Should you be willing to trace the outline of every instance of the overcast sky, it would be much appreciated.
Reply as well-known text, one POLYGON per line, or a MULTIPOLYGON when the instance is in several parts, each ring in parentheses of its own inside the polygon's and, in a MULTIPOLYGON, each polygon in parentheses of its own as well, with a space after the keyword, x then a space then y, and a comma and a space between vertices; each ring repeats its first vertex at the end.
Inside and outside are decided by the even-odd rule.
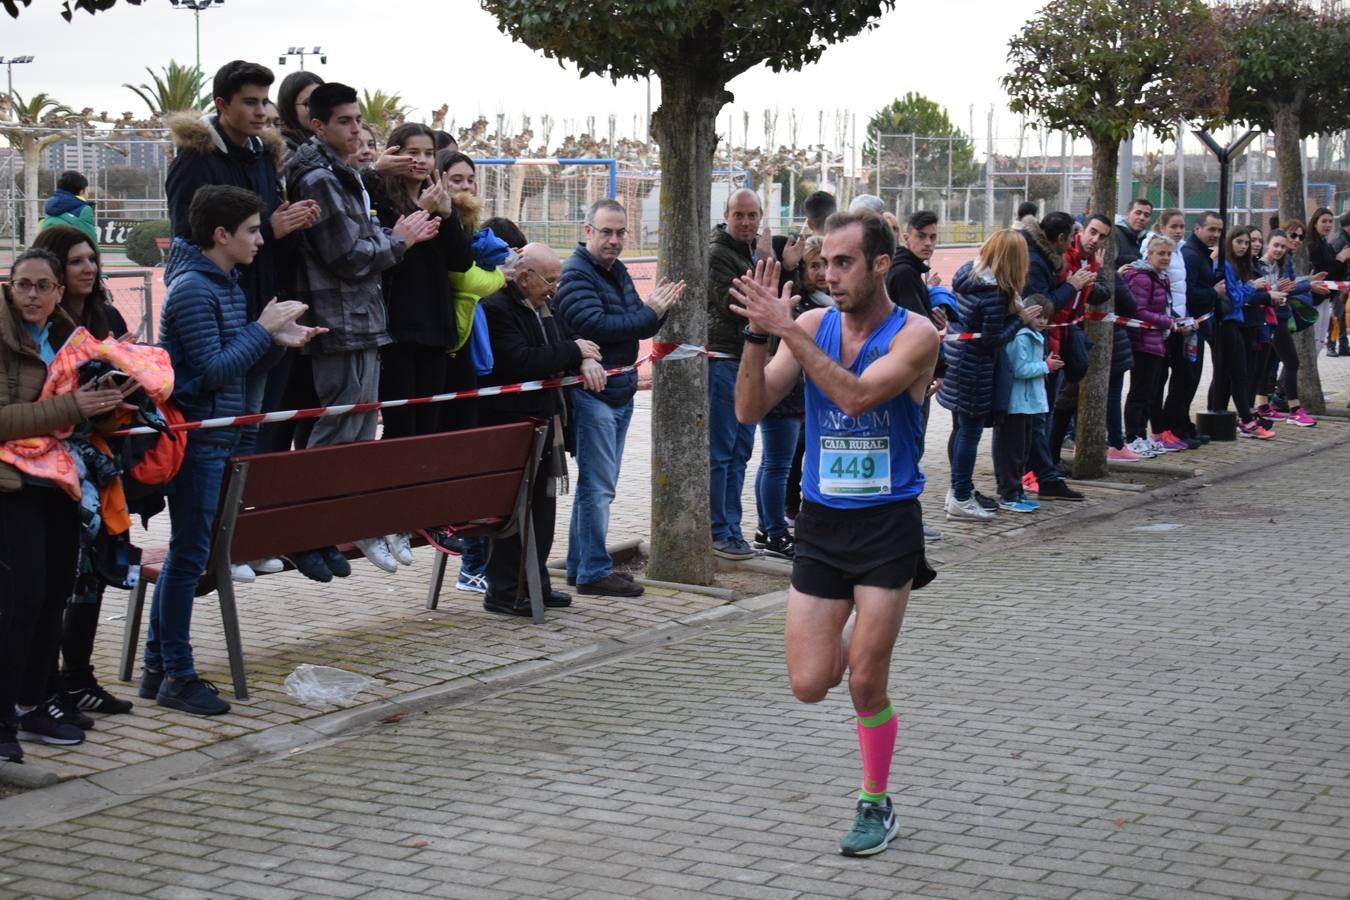
MULTIPOLYGON (((536 118, 547 112, 557 120, 554 142, 569 131, 584 131, 587 117, 595 116, 598 135, 608 134, 608 116, 615 113, 620 137, 640 133, 646 106, 646 84, 580 77, 499 33, 493 18, 474 0, 229 0, 201 14, 202 64, 208 75, 229 58, 255 59, 275 68, 279 80, 297 65, 276 66, 278 54, 293 45, 323 46, 329 63, 305 62, 328 79, 401 94, 422 116, 446 102, 457 128, 480 116, 509 115, 518 129, 522 112, 536 118)), ((812 145, 819 137, 818 112, 825 111, 825 143, 834 144, 836 110, 856 112, 860 131, 874 110, 912 89, 945 104, 957 125, 968 127, 970 104, 975 103, 976 134, 983 138, 985 113, 992 102, 1001 112, 1000 135, 1011 138, 1017 120, 1002 111, 1006 99, 997 83, 1005 67, 1006 41, 1044 0, 951 0, 945 3, 900 2, 877 29, 826 51, 821 61, 801 73, 775 74, 761 67, 732 82, 734 141, 743 143, 741 110, 751 111, 750 143, 761 143, 763 110, 779 109, 778 143, 788 143, 789 110, 796 109, 803 122, 798 142, 812 145)), ((194 59, 193 13, 171 7, 169 0, 146 0, 140 7, 122 5, 93 17, 79 13, 69 26, 59 17, 59 0, 35 0, 16 22, 0 13, 0 56, 33 55, 35 63, 13 67, 15 89, 24 96, 45 90, 75 108, 145 113, 144 104, 120 85, 148 81, 145 66, 159 69, 172 58, 189 65, 194 59)), ((728 109, 724 109, 719 130, 725 137, 728 109)), ((653 104, 659 104, 659 85, 653 90, 653 104)))

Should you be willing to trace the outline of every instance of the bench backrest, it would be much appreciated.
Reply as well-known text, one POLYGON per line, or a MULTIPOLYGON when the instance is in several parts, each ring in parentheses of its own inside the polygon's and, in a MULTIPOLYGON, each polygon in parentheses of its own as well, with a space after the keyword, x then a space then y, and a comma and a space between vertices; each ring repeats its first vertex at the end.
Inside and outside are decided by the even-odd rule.
POLYGON ((465 535, 496 530, 512 517, 525 475, 534 461, 538 423, 524 422, 438 434, 255 455, 231 461, 218 527, 228 527, 231 495, 238 496, 229 555, 234 560, 256 559, 412 529, 449 525, 465 535), (242 490, 229 482, 243 477, 242 490))

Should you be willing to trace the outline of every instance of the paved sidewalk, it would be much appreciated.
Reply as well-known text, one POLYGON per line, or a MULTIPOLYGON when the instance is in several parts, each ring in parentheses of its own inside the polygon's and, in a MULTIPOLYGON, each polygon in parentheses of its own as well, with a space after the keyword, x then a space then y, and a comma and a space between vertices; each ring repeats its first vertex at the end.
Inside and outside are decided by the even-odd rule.
POLYGON ((903 827, 893 848, 870 861, 840 858, 834 844, 849 818, 859 773, 849 703, 842 689, 814 707, 797 704, 786 691, 779 612, 665 647, 653 647, 571 674, 386 724, 317 749, 230 771, 67 822, 0 835, 0 895, 43 897, 584 897, 1228 897, 1345 897, 1350 890, 1350 727, 1343 716, 1350 666, 1343 633, 1342 512, 1350 445, 1342 444, 1207 488, 1197 487, 1048 539, 1034 533, 984 545, 978 558, 950 566, 913 602, 893 666, 893 695, 902 726, 891 786, 903 827))

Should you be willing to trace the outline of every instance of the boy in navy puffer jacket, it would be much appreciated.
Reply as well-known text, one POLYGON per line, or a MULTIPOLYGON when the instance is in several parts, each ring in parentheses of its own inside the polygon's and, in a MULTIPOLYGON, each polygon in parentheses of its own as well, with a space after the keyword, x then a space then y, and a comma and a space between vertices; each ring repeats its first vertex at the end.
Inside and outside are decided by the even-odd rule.
MULTIPOLYGON (((246 414, 245 380, 249 373, 277 361, 281 347, 300 347, 323 330, 296 324, 307 308, 303 303, 270 301, 255 322, 248 322, 244 292, 239 288, 237 267, 251 262, 262 244, 259 197, 251 191, 229 186, 204 186, 195 193, 189 212, 193 242, 180 245, 175 268, 168 274, 169 290, 161 321, 160 343, 168 352, 176 372, 173 398, 190 420, 246 414)), ((171 541, 153 597, 139 695, 161 705, 202 716, 226 713, 230 707, 195 671, 190 642, 191 611, 198 579, 209 559, 211 532, 224 473, 239 438, 236 428, 189 431, 183 465, 169 488, 171 541)))

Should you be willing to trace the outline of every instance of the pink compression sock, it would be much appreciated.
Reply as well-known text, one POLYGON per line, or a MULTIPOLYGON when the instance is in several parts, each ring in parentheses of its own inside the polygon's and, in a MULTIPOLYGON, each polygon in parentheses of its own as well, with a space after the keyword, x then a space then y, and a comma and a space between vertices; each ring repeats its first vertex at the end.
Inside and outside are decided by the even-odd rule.
POLYGON ((892 706, 888 705, 884 710, 875 714, 857 713, 857 731, 863 767, 863 782, 859 798, 878 804, 885 802, 888 781, 898 729, 898 723, 892 706))

